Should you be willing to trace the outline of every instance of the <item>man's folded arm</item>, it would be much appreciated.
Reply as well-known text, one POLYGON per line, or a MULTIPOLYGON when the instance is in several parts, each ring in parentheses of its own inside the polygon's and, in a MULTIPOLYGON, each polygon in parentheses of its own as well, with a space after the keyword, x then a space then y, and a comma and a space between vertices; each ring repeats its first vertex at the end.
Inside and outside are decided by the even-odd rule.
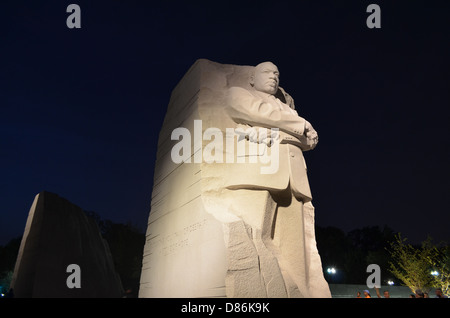
POLYGON ((230 115, 236 122, 248 124, 254 126, 259 126, 269 128, 279 128, 280 130, 299 138, 304 135, 306 120, 287 111, 281 110, 280 108, 265 102, 260 98, 253 95, 245 89, 237 87, 233 87, 229 89, 226 98, 227 110, 230 115))

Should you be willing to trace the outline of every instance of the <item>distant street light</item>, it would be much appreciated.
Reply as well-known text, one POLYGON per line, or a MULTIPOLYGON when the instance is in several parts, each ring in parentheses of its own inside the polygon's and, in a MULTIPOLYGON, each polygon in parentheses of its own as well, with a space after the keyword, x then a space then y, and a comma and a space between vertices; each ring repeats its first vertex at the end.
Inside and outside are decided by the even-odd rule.
POLYGON ((433 272, 432 270, 430 274, 434 276, 438 276, 439 274, 439 272, 435 270, 433 272))
POLYGON ((392 280, 389 280, 388 279, 387 284, 391 286, 395 284, 394 283, 392 280))
POLYGON ((333 267, 329 267, 328 269, 327 267, 327 272, 328 274, 332 274, 332 275, 336 274, 336 269, 333 267))

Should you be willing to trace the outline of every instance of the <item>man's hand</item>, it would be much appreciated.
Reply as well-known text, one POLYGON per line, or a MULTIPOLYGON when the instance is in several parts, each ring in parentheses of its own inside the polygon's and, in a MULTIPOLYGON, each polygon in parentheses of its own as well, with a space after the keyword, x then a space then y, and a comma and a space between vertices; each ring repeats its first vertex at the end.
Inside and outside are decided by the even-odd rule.
POLYGON ((279 133, 278 129, 274 130, 262 127, 255 126, 253 127, 247 125, 243 125, 239 124, 235 130, 235 134, 239 135, 239 140, 244 138, 249 141, 255 143, 263 143, 270 147, 275 141, 279 139, 279 133))
POLYGON ((317 133, 312 126, 307 120, 305 124, 305 129, 304 134, 309 140, 313 141, 314 144, 317 144, 318 142, 318 135, 317 133))

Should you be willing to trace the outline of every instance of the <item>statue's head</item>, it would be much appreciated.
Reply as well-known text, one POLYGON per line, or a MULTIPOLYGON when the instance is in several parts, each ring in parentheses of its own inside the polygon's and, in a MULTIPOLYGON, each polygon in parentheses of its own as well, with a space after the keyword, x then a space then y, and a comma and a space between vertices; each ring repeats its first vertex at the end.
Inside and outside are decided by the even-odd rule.
POLYGON ((279 83, 279 72, 277 66, 270 62, 264 62, 257 65, 254 69, 253 73, 250 78, 250 83, 253 88, 259 91, 274 95, 277 92, 279 83))

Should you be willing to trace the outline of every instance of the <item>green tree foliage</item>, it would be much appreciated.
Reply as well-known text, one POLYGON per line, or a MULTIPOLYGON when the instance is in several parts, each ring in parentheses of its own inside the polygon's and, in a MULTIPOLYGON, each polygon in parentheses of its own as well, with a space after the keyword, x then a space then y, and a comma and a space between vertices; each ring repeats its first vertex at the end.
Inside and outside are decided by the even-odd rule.
POLYGON ((433 286, 437 288, 441 288, 444 295, 450 296, 450 249, 448 245, 445 245, 440 247, 438 246, 434 247, 436 256, 435 258, 429 258, 430 265, 437 275, 433 276, 434 280, 433 286))
POLYGON ((449 282, 449 258, 448 247, 437 246, 432 243, 432 238, 428 237, 419 247, 406 243, 407 239, 402 237, 401 234, 397 234, 395 239, 390 245, 389 252, 392 259, 390 263, 390 271, 408 287, 414 292, 418 289, 428 293, 432 287, 442 288, 444 294, 448 294, 449 282), (437 271, 440 275, 431 275, 431 271, 437 271))

